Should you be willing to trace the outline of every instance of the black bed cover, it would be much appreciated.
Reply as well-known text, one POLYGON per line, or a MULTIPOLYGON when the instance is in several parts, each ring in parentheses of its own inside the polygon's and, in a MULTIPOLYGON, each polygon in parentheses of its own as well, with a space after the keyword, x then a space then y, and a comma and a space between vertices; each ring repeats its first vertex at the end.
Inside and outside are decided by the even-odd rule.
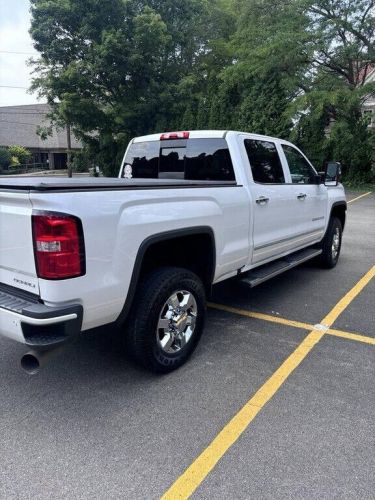
POLYGON ((135 179, 103 178, 88 177, 84 178, 72 177, 74 178, 48 177, 0 177, 0 190, 43 191, 75 191, 108 190, 154 189, 177 188, 202 187, 214 187, 235 186, 237 182, 231 181, 222 181, 218 182, 208 181, 201 181, 173 179, 135 179))

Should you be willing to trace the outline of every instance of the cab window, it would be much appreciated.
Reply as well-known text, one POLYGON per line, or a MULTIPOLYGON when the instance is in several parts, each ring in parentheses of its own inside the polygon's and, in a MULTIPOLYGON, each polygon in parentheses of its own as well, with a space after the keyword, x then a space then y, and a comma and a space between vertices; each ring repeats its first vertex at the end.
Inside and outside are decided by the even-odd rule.
POLYGON ((275 143, 269 141, 249 139, 245 139, 245 146, 251 169, 254 182, 268 184, 281 184, 286 183, 282 166, 275 143))
POLYGON ((288 164, 291 175, 292 183, 301 184, 314 184, 316 172, 313 168, 302 155, 300 152, 293 147, 288 145, 282 145, 283 150, 288 164))
POLYGON ((222 182, 235 182, 234 171, 228 146, 225 139, 217 138, 201 139, 175 140, 152 141, 132 144, 127 153, 124 163, 123 177, 134 178, 184 179, 188 180, 222 182))

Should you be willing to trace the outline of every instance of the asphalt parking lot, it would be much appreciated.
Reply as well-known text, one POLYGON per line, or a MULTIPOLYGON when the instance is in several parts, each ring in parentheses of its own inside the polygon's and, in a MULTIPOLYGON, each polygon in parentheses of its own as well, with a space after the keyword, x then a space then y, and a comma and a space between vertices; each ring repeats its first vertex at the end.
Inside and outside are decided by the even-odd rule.
POLYGON ((80 339, 33 378, 19 370, 19 359, 26 349, 5 339, 0 339, 0 499, 94 499, 183 498, 189 496, 202 499, 279 498, 374 498, 375 486, 375 312, 375 194, 348 193, 348 216, 340 262, 335 269, 327 271, 308 263, 251 290, 235 282, 227 282, 216 286, 209 313, 205 334, 192 360, 179 370, 166 376, 153 376, 129 364, 118 351, 111 332, 103 329, 80 339))

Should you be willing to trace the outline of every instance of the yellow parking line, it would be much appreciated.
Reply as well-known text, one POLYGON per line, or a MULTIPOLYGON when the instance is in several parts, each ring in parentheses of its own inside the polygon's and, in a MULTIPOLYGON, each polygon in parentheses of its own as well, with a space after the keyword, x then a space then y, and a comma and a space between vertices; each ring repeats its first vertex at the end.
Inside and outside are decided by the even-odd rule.
MULTIPOLYGON (((208 446, 181 475, 172 485, 162 497, 162 500, 187 499, 193 493, 212 470, 227 451, 234 444, 265 405, 274 395, 288 378, 325 334, 325 330, 317 330, 313 329, 294 351, 220 432, 208 446)), ((338 303, 323 319, 322 324, 329 328, 342 312, 375 275, 375 265, 338 303)))
POLYGON ((330 335, 354 341, 375 345, 375 338, 370 337, 362 335, 356 333, 352 333, 334 329, 329 329, 326 333, 330 335))
POLYGON ((238 439, 248 426, 261 410, 265 404, 269 401, 289 376, 308 354, 314 346, 323 336, 325 332, 313 330, 263 385, 255 394, 220 432, 208 446, 185 471, 162 497, 162 500, 187 499, 192 494, 216 465, 221 458, 238 439))
POLYGON ((307 355, 313 347, 321 338, 325 332, 312 331, 289 357, 284 362, 278 369, 220 432, 209 445, 177 480, 163 496, 162 500, 186 499, 191 495, 216 465, 217 463, 227 451, 236 441, 269 400, 273 396, 288 377, 307 355))
POLYGON ((372 193, 371 191, 366 193, 365 193, 355 198, 350 200, 347 202, 348 204, 356 201, 362 198, 371 194, 372 193))
MULTIPOLYGON (((208 302, 208 307, 230 313, 246 317, 263 320, 269 322, 280 324, 310 331, 314 329, 314 325, 271 315, 255 312, 233 307, 215 303, 208 302)), ((326 329, 325 333, 330 335, 364 343, 375 345, 375 338, 356 333, 350 332, 330 328, 326 329)))
POLYGON ((314 329, 314 325, 297 321, 287 319, 282 317, 274 316, 262 313, 253 312, 220 304, 212 303, 209 302, 207 305, 211 308, 247 317, 258 319, 275 323, 294 327, 310 331, 310 330, 314 329))
POLYGON ((322 321, 321 324, 329 327, 335 322, 338 317, 347 307, 362 290, 371 280, 375 275, 375 264, 358 282, 335 306, 322 321))

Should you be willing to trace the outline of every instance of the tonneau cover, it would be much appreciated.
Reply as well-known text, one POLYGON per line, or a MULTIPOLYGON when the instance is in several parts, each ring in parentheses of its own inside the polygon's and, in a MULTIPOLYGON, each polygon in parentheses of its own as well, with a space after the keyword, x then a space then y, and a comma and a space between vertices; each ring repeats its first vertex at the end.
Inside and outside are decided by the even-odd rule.
POLYGON ((40 191, 101 190, 132 189, 149 189, 174 188, 201 187, 230 186, 237 184, 233 181, 222 181, 218 182, 208 181, 200 181, 173 179, 129 179, 107 178, 81 178, 75 177, 71 178, 51 177, 11 177, 7 178, 0 178, 0 190, 40 191))

